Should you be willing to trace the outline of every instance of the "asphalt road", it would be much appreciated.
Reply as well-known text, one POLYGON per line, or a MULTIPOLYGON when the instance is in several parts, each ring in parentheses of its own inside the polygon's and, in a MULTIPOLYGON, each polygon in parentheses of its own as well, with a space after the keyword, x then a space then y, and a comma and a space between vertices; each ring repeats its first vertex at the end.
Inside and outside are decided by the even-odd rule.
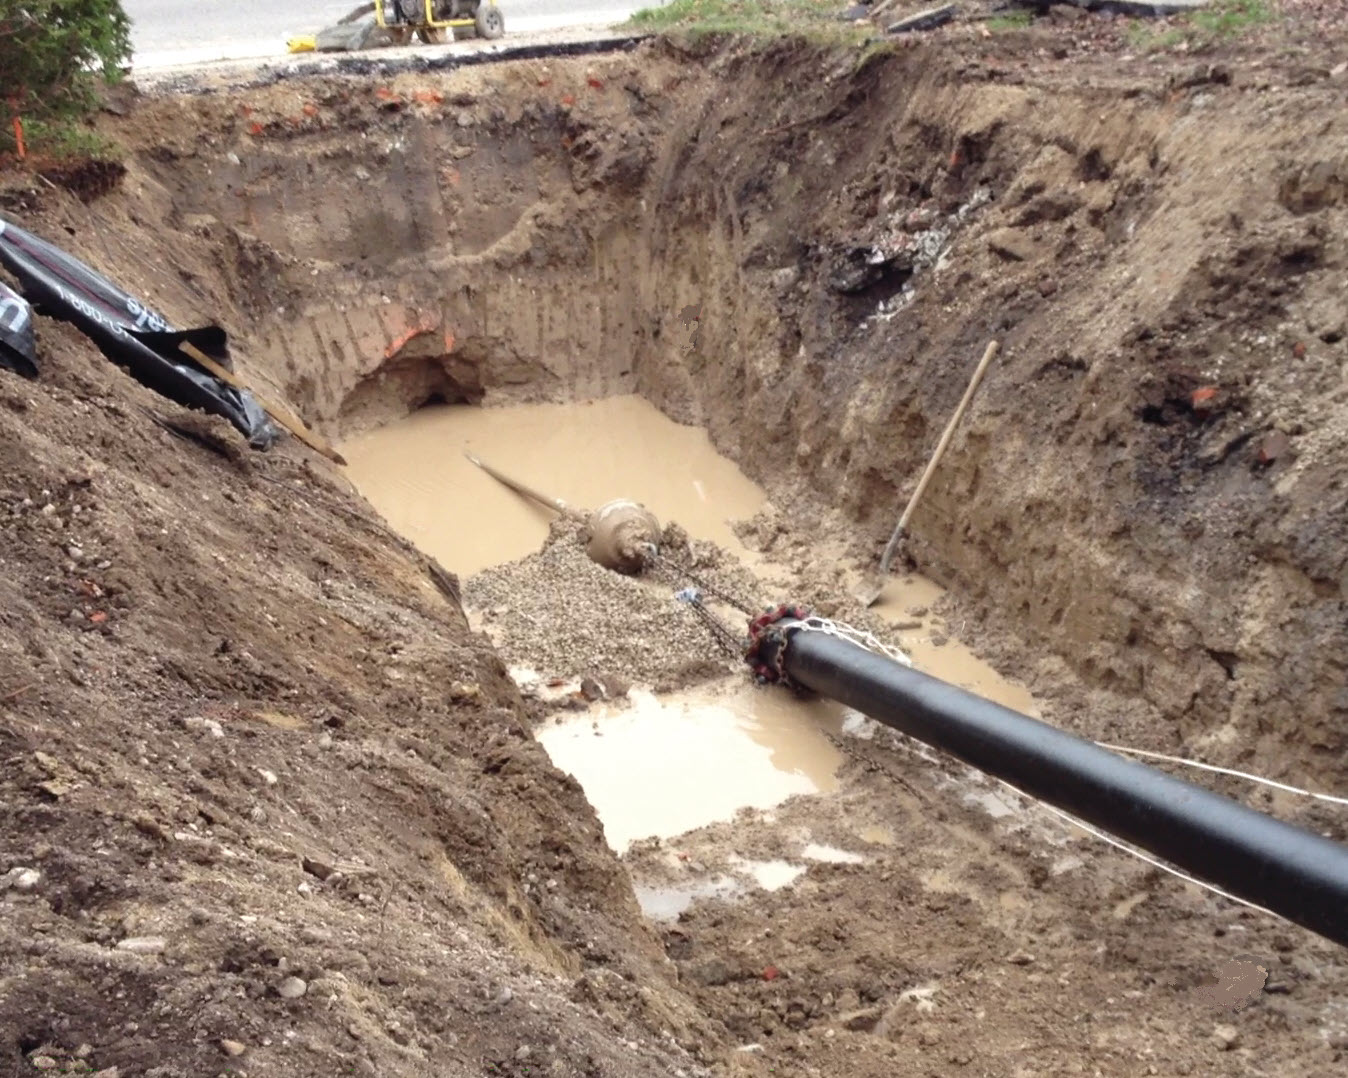
MULTIPOLYGON (((359 0, 220 0, 208 4, 188 0, 123 0, 123 5, 132 21, 133 66, 145 68, 242 58, 285 55, 285 39, 292 34, 312 33, 339 20, 357 6, 359 0)), ((637 7, 652 6, 657 0, 517 0, 498 0, 505 19, 507 35, 573 26, 600 25, 624 21, 637 7)))

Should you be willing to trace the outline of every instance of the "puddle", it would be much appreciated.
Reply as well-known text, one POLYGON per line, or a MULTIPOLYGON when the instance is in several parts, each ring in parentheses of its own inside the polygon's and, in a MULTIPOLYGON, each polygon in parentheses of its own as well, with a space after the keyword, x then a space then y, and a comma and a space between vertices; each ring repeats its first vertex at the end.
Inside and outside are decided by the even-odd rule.
POLYGON ((757 861, 737 857, 732 859, 736 866, 752 878, 757 886, 765 891, 775 891, 790 885, 806 872, 804 867, 782 860, 757 861))
POLYGON ((836 789, 835 773, 842 759, 823 731, 838 728, 837 707, 822 701, 801 702, 784 693, 761 690, 747 684, 726 684, 658 697, 642 689, 632 689, 630 706, 597 706, 582 715, 540 728, 537 735, 556 766, 578 779, 603 823, 609 844, 621 854, 634 839, 673 836, 733 816, 740 808, 770 808, 797 794, 827 793, 836 789))
POLYGON ((937 584, 919 575, 890 578, 873 609, 875 613, 893 625, 922 621, 922 627, 899 632, 897 643, 910 657, 916 668, 1002 705, 1035 717, 1041 715, 1032 695, 1024 685, 1004 677, 953 636, 941 619, 930 614, 930 610, 946 591, 937 584), (946 643, 937 646, 933 639, 946 637, 946 643), (928 609, 926 615, 915 615, 910 611, 928 609))
POLYGON ((857 864, 862 863, 866 860, 864 856, 847 850, 827 845, 815 843, 809 843, 801 850, 801 856, 808 860, 827 863, 842 864, 857 864))
POLYGON ((392 526, 451 571, 466 576, 539 550, 555 513, 510 491, 465 459, 467 449, 508 475, 580 509, 593 509, 619 496, 643 502, 663 522, 676 521, 695 537, 710 540, 742 556, 746 553, 727 520, 752 516, 766 501, 762 490, 713 449, 704 429, 676 424, 639 396, 623 396, 588 402, 501 407, 433 406, 346 442, 340 449, 348 461, 347 475, 392 526))
POLYGON ((653 921, 674 921, 697 900, 712 898, 729 898, 742 894, 743 888, 736 880, 724 877, 700 881, 691 884, 663 886, 634 885, 635 896, 644 915, 653 921))

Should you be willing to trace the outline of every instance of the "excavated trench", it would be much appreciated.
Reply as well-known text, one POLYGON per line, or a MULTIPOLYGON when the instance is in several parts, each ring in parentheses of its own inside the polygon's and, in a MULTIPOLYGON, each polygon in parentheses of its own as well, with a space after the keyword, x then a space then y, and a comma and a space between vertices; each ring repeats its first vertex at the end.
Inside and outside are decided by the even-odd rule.
MULTIPOLYGON (((575 544, 546 519, 463 462, 465 447, 581 506, 632 495, 704 540, 707 569, 839 617, 868 618, 844 597, 875 556, 988 338, 1004 347, 915 522, 913 552, 924 575, 898 574, 877 613, 919 665, 1085 735, 1262 769, 1300 785, 1344 779, 1348 459, 1343 433, 1344 332, 1338 288, 1345 257, 1347 127, 1323 128, 1302 100, 1265 101, 1199 80, 1162 99, 1147 72, 1064 71, 1032 81, 981 60, 910 51, 863 61, 788 43, 745 49, 705 43, 692 55, 661 44, 623 55, 364 79, 291 80, 234 92, 152 97, 112 125, 134 151, 122 189, 97 207, 132 258, 125 275, 182 321, 211 308, 228 312, 244 370, 345 448, 352 482, 397 530, 462 577, 469 614, 505 657, 543 744, 583 785, 628 868, 684 991, 718 1021, 738 1073, 830 1073, 845 1043, 856 1074, 891 1073, 936 1051, 951 1066, 1018 1053, 1028 1073, 1154 1058, 1163 1073, 1212 1066, 1211 1015, 1187 995, 1228 952, 1268 954, 1297 992, 1250 1022, 1265 1062, 1336 1053, 1344 1016, 1324 1010, 1344 968, 1324 946, 1100 852, 973 777, 923 759, 849 716, 763 703, 683 636, 671 643, 668 677, 628 667, 660 646, 654 631, 680 615, 665 592, 608 591, 573 558, 575 544), (585 676, 607 697, 576 718, 563 709, 585 676), (623 651, 594 643, 657 603, 623 651), (1184 1016, 1141 1017, 1158 991, 1183 1000, 1184 1016), (565 590, 589 582, 597 599, 568 608, 565 590), (539 663, 510 651, 532 625, 539 663), (580 640, 574 653, 546 649, 550 637, 580 640), (1052 1056, 1023 1044, 1027 1023, 1052 1056)), ((1341 836, 1336 818, 1280 802, 1277 807, 1341 836)), ((630 996, 586 982, 606 1007, 630 996)))

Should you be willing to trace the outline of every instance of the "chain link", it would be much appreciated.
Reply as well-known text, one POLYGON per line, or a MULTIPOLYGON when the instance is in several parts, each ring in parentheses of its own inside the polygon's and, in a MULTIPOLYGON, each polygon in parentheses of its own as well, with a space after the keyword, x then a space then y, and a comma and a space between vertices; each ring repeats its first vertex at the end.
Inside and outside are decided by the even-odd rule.
POLYGON ((701 592, 714 597, 745 614, 752 616, 760 607, 756 604, 734 595, 706 581, 686 566, 682 565, 666 556, 656 553, 648 561, 648 567, 656 571, 688 580, 701 592))

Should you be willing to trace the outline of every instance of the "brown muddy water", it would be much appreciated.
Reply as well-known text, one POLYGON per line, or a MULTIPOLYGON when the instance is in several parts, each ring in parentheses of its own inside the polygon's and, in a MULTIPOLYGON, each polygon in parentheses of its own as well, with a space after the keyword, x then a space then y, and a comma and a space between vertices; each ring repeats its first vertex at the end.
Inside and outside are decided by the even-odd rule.
MULTIPOLYGON (((676 521, 694 537, 712 540, 767 578, 780 569, 749 553, 731 530, 731 520, 750 517, 766 503, 765 493, 712 447, 704 430, 674 423, 642 398, 628 396, 595 401, 494 407, 432 406, 342 445, 352 480, 391 525, 448 568, 465 576, 539 551, 555 514, 504 487, 464 458, 469 450, 500 470, 578 509, 591 509, 619 497, 641 501, 664 522, 676 521)), ((831 740, 844 729, 844 709, 827 701, 805 702, 785 693, 757 688, 745 677, 659 696, 638 685, 625 699, 595 705, 581 715, 560 715, 537 733, 556 765, 578 778, 601 819, 609 842, 618 853, 643 838, 669 838, 733 816, 743 808, 768 810, 793 796, 831 793, 842 756, 831 740)), ((977 659, 931 611, 943 590, 918 575, 891 580, 876 610, 893 623, 921 623, 898 634, 898 642, 919 668, 1020 710, 1036 713, 1030 694, 977 659)), ((747 875, 760 887, 787 885, 797 868, 745 862, 747 875)), ((649 896, 652 915, 670 912, 663 906, 699 897, 661 893, 649 896)), ((523 669, 511 672, 519 680, 537 676, 523 669)))
POLYGON ((402 420, 360 436, 341 447, 349 463, 348 476, 391 525, 450 570, 464 576, 538 551, 555 514, 503 487, 464 457, 469 450, 501 471, 579 509, 592 509, 619 497, 642 501, 662 522, 677 521, 691 534, 741 554, 743 550, 728 521, 754 515, 766 501, 763 491, 714 450, 704 430, 674 423, 641 397, 625 396, 589 402, 534 404, 505 407, 438 406, 420 409, 402 420))

